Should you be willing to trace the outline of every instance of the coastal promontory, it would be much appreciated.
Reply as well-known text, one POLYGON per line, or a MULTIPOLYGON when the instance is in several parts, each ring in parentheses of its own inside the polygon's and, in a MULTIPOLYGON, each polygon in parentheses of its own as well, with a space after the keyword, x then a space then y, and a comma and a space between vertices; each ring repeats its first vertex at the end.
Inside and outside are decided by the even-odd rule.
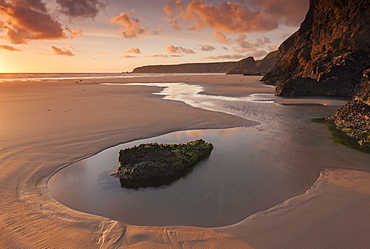
POLYGON ((351 97, 352 99, 349 103, 327 119, 335 123, 338 127, 359 140, 362 145, 369 146, 370 138, 370 83, 369 79, 370 57, 370 0, 334 0, 330 1, 322 0, 311 0, 309 10, 299 30, 282 43, 279 48, 276 60, 263 79, 264 83, 276 86, 276 94, 282 96, 312 96, 317 95, 335 97, 351 97))
POLYGON ((142 187, 158 187, 162 185, 167 185, 188 174, 198 162, 208 157, 213 149, 213 145, 200 139, 183 144, 160 144, 156 143, 144 144, 119 151, 119 165, 112 175, 120 179, 121 186, 127 188, 132 188, 136 189, 142 187))
POLYGON ((239 61, 221 62, 195 63, 189 63, 169 65, 148 65, 135 68, 131 73, 216 73, 239 74, 265 74, 274 62, 276 57, 277 51, 273 51, 268 54, 261 60, 256 60, 252 57, 248 57, 243 59, 239 61))

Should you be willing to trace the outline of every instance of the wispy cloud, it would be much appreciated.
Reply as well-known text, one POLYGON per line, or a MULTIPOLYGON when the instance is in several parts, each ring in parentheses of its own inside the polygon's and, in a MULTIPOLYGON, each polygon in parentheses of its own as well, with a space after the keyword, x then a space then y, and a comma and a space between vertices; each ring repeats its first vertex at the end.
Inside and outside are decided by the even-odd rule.
POLYGON ((52 49, 55 55, 59 55, 71 57, 75 56, 72 52, 71 50, 64 48, 60 48, 55 46, 51 46, 52 49))
POLYGON ((124 51, 125 53, 134 54, 141 54, 141 50, 138 48, 130 48, 124 51))
POLYGON ((142 23, 139 19, 130 17, 128 14, 122 12, 119 16, 114 17, 111 19, 111 23, 119 24, 123 26, 123 31, 122 29, 121 33, 124 38, 137 38, 149 32, 142 27, 142 23))
POLYGON ((119 59, 129 59, 136 58, 136 56, 128 55, 123 55, 119 57, 121 58, 119 59))
POLYGON ((199 45, 202 52, 203 51, 212 51, 216 49, 216 48, 210 45, 199 45))
POLYGON ((176 47, 173 45, 167 45, 165 48, 168 53, 173 54, 182 54, 180 53, 189 54, 195 54, 194 50, 186 48, 180 47, 182 46, 176 47))
POLYGON ((145 57, 160 58, 166 58, 177 57, 181 57, 184 55, 168 55, 160 54, 157 54, 153 55, 149 55, 145 57))
POLYGON ((221 32, 219 31, 215 31, 213 35, 215 39, 222 43, 222 44, 229 45, 233 43, 233 40, 229 38, 227 38, 227 36, 221 32))
POLYGON ((0 49, 15 52, 13 51, 18 51, 19 52, 23 50, 21 50, 11 46, 5 45, 0 45, 0 49))
POLYGON ((240 47, 235 49, 235 52, 243 52, 260 48, 266 45, 271 43, 271 41, 269 38, 265 37, 258 37, 254 40, 252 41, 244 34, 239 34, 237 38, 235 39, 235 43, 240 47))
MULTIPOLYGON (((218 31, 214 33, 214 37, 220 42, 223 44, 228 45, 232 45, 235 47, 233 48, 234 52, 241 53, 249 51, 257 50, 261 50, 263 48, 271 50, 277 49, 270 45, 272 42, 270 38, 264 36, 251 39, 245 34, 239 34, 236 38, 232 39, 233 38, 228 38, 226 35, 219 31, 218 31)), ((225 46, 224 49, 226 48, 225 46)))
POLYGON ((74 38, 78 36, 81 36, 82 38, 83 35, 81 30, 71 30, 71 29, 67 27, 66 30, 71 34, 70 37, 70 38, 74 38))

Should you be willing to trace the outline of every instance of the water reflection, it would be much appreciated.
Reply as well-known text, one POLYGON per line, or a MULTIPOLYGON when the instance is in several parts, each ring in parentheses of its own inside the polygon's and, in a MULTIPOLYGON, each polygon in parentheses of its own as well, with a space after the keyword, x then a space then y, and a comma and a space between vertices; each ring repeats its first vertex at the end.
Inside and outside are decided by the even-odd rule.
MULTIPOLYGON (((283 105, 236 100, 232 98, 209 98, 203 94, 206 102, 222 111, 231 113, 261 122, 258 126, 247 128, 239 128, 216 130, 200 130, 176 132, 148 139, 139 140, 114 147, 64 169, 51 178, 48 186, 51 194, 60 202, 74 209, 107 217, 136 225, 187 225, 207 227, 221 226, 235 223, 254 213, 271 207, 289 198, 305 192, 318 177, 321 170, 334 167, 358 169, 369 171, 369 155, 334 143, 331 139, 330 134, 323 125, 311 121, 312 119, 326 116, 334 112, 338 107, 283 105), (118 150, 145 143, 183 143, 201 138, 215 145, 210 157, 194 169, 192 173, 168 186, 159 189, 153 188, 130 190, 121 188, 118 180, 108 175, 117 167, 118 150)), ((195 102, 201 104, 201 100, 198 95, 195 102)))

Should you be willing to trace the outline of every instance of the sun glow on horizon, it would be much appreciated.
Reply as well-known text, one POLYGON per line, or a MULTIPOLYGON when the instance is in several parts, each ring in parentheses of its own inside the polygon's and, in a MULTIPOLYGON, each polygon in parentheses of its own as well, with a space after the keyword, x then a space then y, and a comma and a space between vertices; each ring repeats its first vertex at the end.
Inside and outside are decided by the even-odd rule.
POLYGON ((0 60, 0 73, 8 73, 10 71, 6 64, 3 60, 0 60))

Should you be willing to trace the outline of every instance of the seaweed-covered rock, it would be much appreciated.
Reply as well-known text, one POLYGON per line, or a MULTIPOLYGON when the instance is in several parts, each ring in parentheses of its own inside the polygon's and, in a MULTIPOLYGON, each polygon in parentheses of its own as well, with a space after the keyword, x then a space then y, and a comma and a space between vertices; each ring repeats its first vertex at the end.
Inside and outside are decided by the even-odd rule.
POLYGON ((364 71, 362 80, 353 100, 352 100, 343 107, 338 110, 332 115, 326 118, 327 120, 332 122, 336 124, 338 128, 346 132, 348 135, 357 139, 360 145, 370 148, 370 69, 364 71))
POLYGON ((120 179, 121 185, 123 187, 129 188, 152 187, 158 187, 162 185, 167 185, 188 174, 199 161, 208 157, 213 149, 213 145, 200 139, 183 144, 160 144, 156 143, 144 144, 119 151, 119 165, 115 171, 110 174, 120 179))

